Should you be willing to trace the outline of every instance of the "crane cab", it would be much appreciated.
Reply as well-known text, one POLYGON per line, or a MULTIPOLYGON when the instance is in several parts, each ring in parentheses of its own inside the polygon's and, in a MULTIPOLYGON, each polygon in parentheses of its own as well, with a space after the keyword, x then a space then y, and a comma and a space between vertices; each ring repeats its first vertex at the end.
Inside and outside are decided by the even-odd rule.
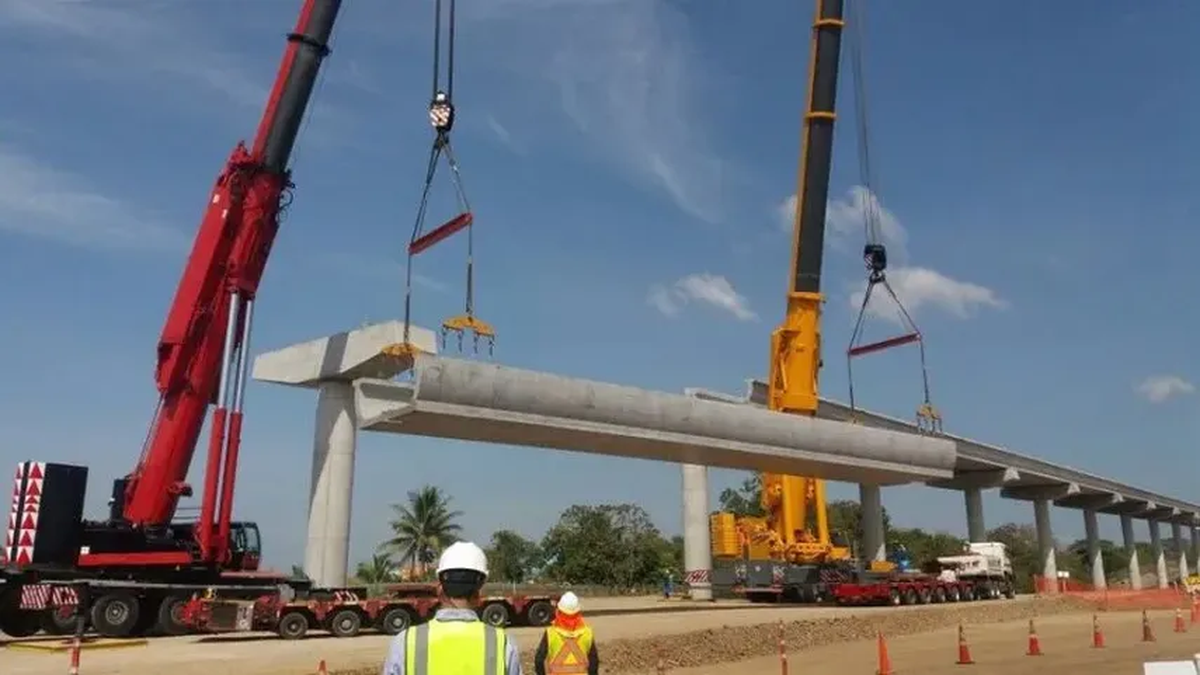
POLYGON ((229 549, 230 557, 227 568, 232 571, 242 571, 253 572, 259 569, 262 554, 260 532, 256 523, 250 522, 232 522, 230 532, 231 541, 229 549))

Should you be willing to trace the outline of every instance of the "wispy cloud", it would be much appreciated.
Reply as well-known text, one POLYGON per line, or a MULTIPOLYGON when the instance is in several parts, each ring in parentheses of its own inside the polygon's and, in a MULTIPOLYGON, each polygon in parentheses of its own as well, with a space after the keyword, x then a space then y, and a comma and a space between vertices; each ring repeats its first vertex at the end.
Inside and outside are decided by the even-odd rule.
POLYGON ((187 237, 181 232, 158 221, 119 199, 102 193, 81 177, 61 170, 15 149, 0 146, 0 230, 19 235, 49 239, 77 246, 108 249, 173 249, 187 245, 187 237))
POLYGON ((736 291, 731 282, 724 277, 707 273, 689 274, 668 285, 657 284, 651 287, 647 296, 647 302, 665 316, 672 317, 679 315, 685 305, 694 302, 704 304, 718 309, 742 321, 752 321, 758 318, 756 314, 750 307, 748 299, 736 291))
POLYGON ((1152 403, 1162 403, 1174 398, 1192 394, 1195 392, 1195 387, 1192 383, 1177 375, 1157 375, 1148 377, 1134 387, 1135 393, 1152 403))
POLYGON ((96 50, 113 60, 101 70, 124 75, 133 71, 181 78, 220 94, 232 102, 243 105, 261 105, 267 93, 267 84, 256 80, 239 67, 236 57, 188 37, 196 32, 191 27, 161 6, 148 3, 114 3, 83 0, 3 0, 0 4, 0 23, 24 33, 39 32, 59 38, 54 44, 56 49, 96 50))
POLYGON ((721 220, 723 163, 713 152, 698 111, 704 108, 695 101, 699 56, 691 41, 687 17, 666 0, 493 0, 472 10, 472 18, 498 23, 509 46, 504 56, 521 72, 528 72, 557 91, 561 109, 574 127, 588 139, 595 153, 666 195, 683 211, 706 222, 721 220))
MULTIPOLYGON (((878 225, 878 236, 887 247, 889 260, 887 278, 900 301, 911 315, 923 308, 932 308, 959 318, 967 318, 984 308, 999 309, 1008 305, 994 290, 977 284, 955 279, 933 269, 909 264, 908 233, 900 219, 882 204, 876 195, 863 186, 853 186, 843 197, 829 201, 825 226, 828 245, 838 250, 849 251, 851 242, 862 243, 866 235, 865 225, 868 212, 873 211, 878 225)), ((873 290, 867 310, 872 315, 899 323, 904 323, 902 313, 883 288, 873 290)), ((796 196, 792 195, 782 201, 776 210, 781 229, 791 232, 796 206, 796 196)), ((853 284, 848 303, 856 310, 862 305, 867 285, 864 281, 853 284)))
MULTIPOLYGON (((326 270, 332 269, 341 274, 367 279, 394 282, 401 288, 404 281, 405 268, 402 263, 365 255, 359 255, 342 252, 328 252, 310 259, 309 262, 326 270)), ((414 271, 413 278, 414 285, 439 293, 447 293, 451 291, 451 286, 443 281, 418 273, 414 271)))
POLYGON ((508 128, 502 124, 493 115, 489 114, 486 118, 485 123, 496 139, 499 143, 516 154, 521 155, 526 154, 526 149, 523 144, 516 140, 508 128))

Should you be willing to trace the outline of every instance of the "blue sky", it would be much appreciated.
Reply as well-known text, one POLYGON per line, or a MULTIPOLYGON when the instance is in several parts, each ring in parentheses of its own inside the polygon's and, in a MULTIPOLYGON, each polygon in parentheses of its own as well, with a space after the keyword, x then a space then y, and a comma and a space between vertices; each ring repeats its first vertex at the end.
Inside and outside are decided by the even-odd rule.
MULTIPOLYGON (((1009 3, 926 0, 919 11, 904 3, 872 3, 866 60, 876 187, 893 256, 893 280, 926 334, 934 397, 952 431, 1190 499, 1200 424, 1191 383, 1199 376, 1189 350, 1199 325, 1190 304, 1197 231, 1193 65, 1200 49, 1185 31, 1200 19, 1195 3, 1161 3, 1149 25, 1144 12, 1123 4, 1070 2, 1044 6, 1031 23, 1009 3)), ((795 2, 704 3, 682 0, 463 0, 455 141, 477 218, 477 313, 499 329, 497 359, 507 364, 671 391, 694 385, 740 393, 746 378, 764 373, 769 332, 782 316, 789 240, 779 209, 794 191, 810 7, 795 2)), ((29 458, 91 465, 91 505, 100 507, 110 479, 132 468, 154 405, 154 347, 208 190, 235 140, 251 135, 300 1, 216 2, 2 0, 0 30, 11 67, 0 72, 0 287, 6 360, 0 465, 29 458)), ((403 257, 431 134, 426 122, 432 2, 349 1, 292 166, 298 188, 261 288, 254 345, 261 351, 401 314, 403 257)), ((507 526, 538 538, 570 503, 637 501, 670 533, 680 531, 680 480, 677 466, 505 447, 366 435, 359 441, 352 556, 362 558, 386 533, 386 505, 426 482, 451 492, 470 538, 507 526)), ((252 385, 236 511, 264 526, 268 561, 283 566, 302 559, 315 396, 310 392, 252 385)), ((824 394, 845 398, 843 352, 854 316, 850 298, 863 284, 854 127, 847 76, 835 157, 826 277, 824 394)), ((861 405, 907 418, 920 400, 916 352, 902 349, 860 363, 856 384, 861 405)), ((464 241, 455 239, 419 260, 415 321, 433 326, 461 307, 464 241)), ((958 493, 913 487, 884 491, 897 522, 962 532, 966 525, 958 493)), ((991 497, 988 523, 1031 519, 1028 506, 991 497)), ((1063 539, 1083 532, 1077 512, 1058 510, 1054 522, 1063 539)), ((453 215, 448 193, 435 194, 433 222, 453 215)), ((882 311, 869 326, 875 339, 895 330, 882 311)), ((713 493, 740 478, 736 472, 713 471, 713 493)))

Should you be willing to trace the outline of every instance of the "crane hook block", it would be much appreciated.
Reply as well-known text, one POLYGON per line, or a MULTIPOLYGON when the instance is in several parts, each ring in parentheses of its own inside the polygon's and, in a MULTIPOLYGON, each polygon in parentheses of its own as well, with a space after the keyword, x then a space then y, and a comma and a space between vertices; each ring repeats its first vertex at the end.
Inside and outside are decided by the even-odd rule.
POLYGON ((414 256, 428 249, 471 225, 473 221, 473 214, 469 212, 464 212, 411 242, 408 248, 409 255, 414 256))
POLYGON ((930 403, 927 402, 918 407, 916 415, 916 425, 920 431, 928 433, 941 434, 943 431, 943 420, 939 411, 930 403))
POLYGON ((443 349, 449 333, 455 333, 457 337, 458 348, 461 353, 463 349, 463 336, 469 332, 473 334, 473 344, 474 352, 478 354, 480 340, 485 339, 488 344, 489 357, 494 354, 495 332, 491 325, 471 315, 459 315, 448 319, 443 322, 441 335, 443 349))

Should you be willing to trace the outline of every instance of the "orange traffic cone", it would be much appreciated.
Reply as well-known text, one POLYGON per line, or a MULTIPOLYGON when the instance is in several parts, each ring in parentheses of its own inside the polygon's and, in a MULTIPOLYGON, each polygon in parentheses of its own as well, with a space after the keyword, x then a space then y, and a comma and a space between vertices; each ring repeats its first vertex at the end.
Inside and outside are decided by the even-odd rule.
POLYGON ((894 675, 886 642, 882 632, 879 632, 877 637, 878 653, 878 669, 876 675, 894 675))
POLYGON ((778 641, 781 675, 788 675, 788 663, 785 639, 785 630, 783 621, 781 619, 779 623, 778 641))
POLYGON ((68 671, 69 675, 79 675, 81 648, 81 639, 77 634, 72 641, 70 650, 69 661, 69 667, 68 671))
POLYGON ((1200 622, 1200 602, 1194 599, 1191 601, 1190 614, 1190 622, 1193 624, 1200 622))
POLYGON ((1098 620, 1098 616, 1094 613, 1093 618, 1093 631, 1092 648, 1105 648, 1105 643, 1104 636, 1098 620))
POLYGON ((1146 610, 1143 610, 1142 615, 1142 628, 1143 635, 1142 642, 1155 642, 1156 640, 1146 610))
POLYGON ((1031 618, 1029 621, 1027 656, 1041 656, 1042 652, 1040 646, 1040 641, 1035 628, 1034 620, 1031 618))
POLYGON ((323 658, 319 662, 318 669, 316 675, 328 675, 328 670, 326 662, 323 658))
POLYGON ((969 645, 967 641, 964 626, 960 623, 958 627, 958 659, 956 662, 957 665, 967 665, 974 664, 970 651, 969 645))
POLYGON ((1175 612, 1174 628, 1174 632, 1179 633, 1183 633, 1188 632, 1184 621, 1181 609, 1177 608, 1175 612))

